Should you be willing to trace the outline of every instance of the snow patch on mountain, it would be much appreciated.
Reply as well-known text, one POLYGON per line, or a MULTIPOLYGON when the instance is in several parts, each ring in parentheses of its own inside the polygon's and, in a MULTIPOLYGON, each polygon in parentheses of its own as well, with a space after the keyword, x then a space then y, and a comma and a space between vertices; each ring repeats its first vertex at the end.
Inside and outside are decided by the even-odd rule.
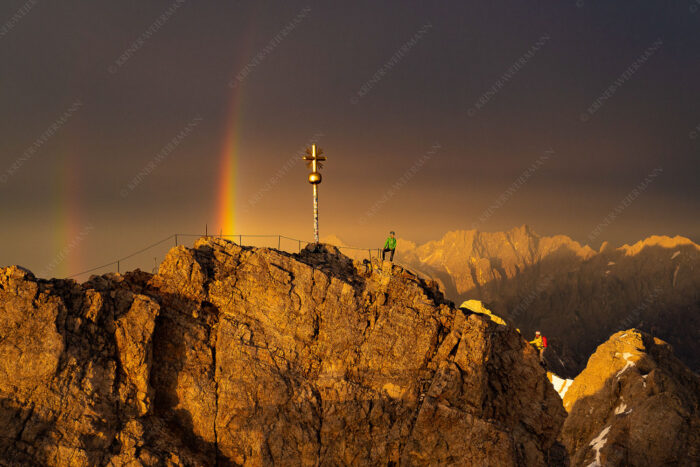
POLYGON ((632 355, 634 354, 628 352, 624 352, 622 356, 625 361, 626 361, 626 365, 614 376, 618 378, 625 372, 629 369, 635 366, 635 362, 631 360, 632 355))
POLYGON ((632 412, 632 409, 627 410, 627 404, 623 401, 621 399, 620 405, 619 405, 615 408, 614 413, 616 415, 626 415, 632 412))
POLYGON ((589 445, 594 449, 595 453, 595 460, 586 467, 602 467, 601 460, 600 451, 605 445, 607 441, 607 435, 610 430, 611 426, 607 426, 600 432, 598 436, 591 441, 589 445))
POLYGON ((563 379, 552 373, 547 376, 550 376, 550 381, 555 390, 560 396, 563 399, 567 391, 573 382, 573 379, 563 379))

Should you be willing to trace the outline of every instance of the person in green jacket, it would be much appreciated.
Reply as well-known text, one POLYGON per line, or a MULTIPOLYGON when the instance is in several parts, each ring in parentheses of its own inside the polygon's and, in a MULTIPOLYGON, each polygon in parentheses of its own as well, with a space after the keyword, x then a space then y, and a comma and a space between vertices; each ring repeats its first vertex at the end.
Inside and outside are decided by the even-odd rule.
POLYGON ((390 261, 393 262, 396 246, 397 241, 395 237, 395 232, 391 230, 390 236, 386 239, 382 253, 382 260, 384 260, 386 252, 391 252, 390 261))

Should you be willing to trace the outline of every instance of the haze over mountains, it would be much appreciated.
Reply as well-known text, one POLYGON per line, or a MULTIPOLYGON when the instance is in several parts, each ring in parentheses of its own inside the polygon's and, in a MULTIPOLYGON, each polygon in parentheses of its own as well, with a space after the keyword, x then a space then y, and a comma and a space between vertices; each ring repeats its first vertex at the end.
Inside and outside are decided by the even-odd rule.
MULTIPOLYGON (((663 339, 671 344, 679 358, 697 372, 700 367, 700 246, 683 237, 653 236, 633 244, 615 248, 604 242, 598 252, 563 235, 541 236, 525 225, 505 232, 455 231, 447 233, 442 239, 421 245, 402 239, 398 241, 396 261, 439 281, 448 298, 458 303, 470 299, 480 299, 495 313, 509 320, 527 336, 539 329, 548 336, 552 350, 549 356, 552 369, 565 376, 573 376, 579 373, 596 347, 617 331, 635 326, 663 339)), ((341 242, 337 237, 330 242, 341 242)))

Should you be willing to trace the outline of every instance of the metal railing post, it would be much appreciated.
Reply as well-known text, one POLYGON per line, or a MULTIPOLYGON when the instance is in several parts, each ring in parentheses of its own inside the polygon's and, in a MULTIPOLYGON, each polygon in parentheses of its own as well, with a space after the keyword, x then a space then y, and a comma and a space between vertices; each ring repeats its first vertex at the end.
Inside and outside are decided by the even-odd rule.
POLYGON ((279 235, 278 238, 278 250, 281 250, 281 235, 279 235))
POLYGON ((175 245, 177 248, 178 244, 178 237, 176 233, 175 235, 175 245))

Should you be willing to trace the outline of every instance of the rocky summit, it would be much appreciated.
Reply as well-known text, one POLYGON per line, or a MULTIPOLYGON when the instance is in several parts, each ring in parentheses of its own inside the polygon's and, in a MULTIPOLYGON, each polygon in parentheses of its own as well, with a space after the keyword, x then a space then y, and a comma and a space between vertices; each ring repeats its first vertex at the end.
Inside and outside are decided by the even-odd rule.
POLYGON ((700 466, 700 378, 676 358, 668 343, 633 329, 616 333, 592 355, 585 370, 573 380, 562 399, 569 414, 562 431, 562 441, 569 452, 572 466, 656 466, 669 465, 700 466))
POLYGON ((43 280, 18 267, 0 269, 0 465, 430 465, 442 464, 512 466, 547 465, 566 415, 559 396, 548 382, 536 354, 515 329, 494 322, 486 316, 456 309, 433 284, 389 262, 354 262, 330 246, 312 245, 298 254, 240 246, 222 239, 202 238, 191 248, 172 248, 154 276, 140 271, 94 277, 81 285, 71 280, 43 280))

